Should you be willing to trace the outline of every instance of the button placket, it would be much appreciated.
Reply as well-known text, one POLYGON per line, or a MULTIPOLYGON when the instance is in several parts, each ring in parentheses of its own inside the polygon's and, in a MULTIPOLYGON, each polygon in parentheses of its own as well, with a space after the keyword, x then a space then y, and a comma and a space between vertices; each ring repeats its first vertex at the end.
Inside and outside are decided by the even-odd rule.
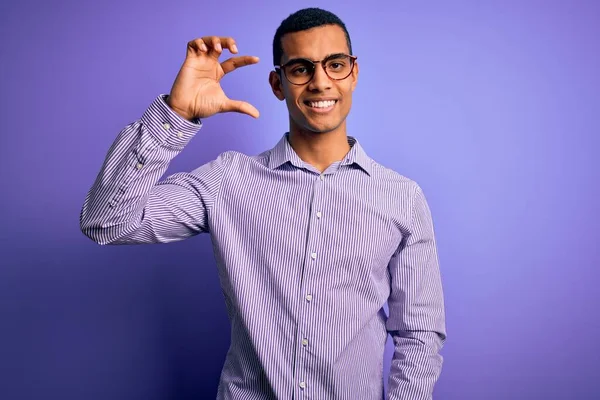
MULTIPOLYGON (((304 299, 304 306, 297 331, 297 337, 301 339, 298 344, 302 350, 308 350, 310 331, 310 327, 302 326, 306 317, 306 313, 310 312, 311 304, 314 299, 314 294, 311 289, 307 289, 311 286, 310 277, 311 269, 316 267, 319 256, 319 251, 317 239, 319 235, 319 221, 322 217, 322 211, 318 208, 320 203, 319 199, 322 188, 321 185, 325 178, 324 174, 320 174, 314 182, 311 208, 313 209, 317 220, 312 217, 309 221, 309 235, 307 245, 309 252, 309 256, 305 265, 305 271, 304 273, 305 279, 302 287, 304 299)), ((303 352, 298 355, 300 357, 296 361, 298 375, 294 378, 298 379, 298 385, 302 391, 307 387, 306 377, 303 370, 304 360, 310 353, 303 352)))

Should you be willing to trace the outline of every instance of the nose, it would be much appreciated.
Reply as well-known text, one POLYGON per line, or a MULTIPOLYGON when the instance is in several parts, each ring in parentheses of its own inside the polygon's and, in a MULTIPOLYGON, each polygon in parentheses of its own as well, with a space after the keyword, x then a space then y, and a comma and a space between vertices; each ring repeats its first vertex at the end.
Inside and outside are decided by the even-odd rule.
POLYGON ((312 91, 323 91, 331 88, 332 84, 332 80, 328 77, 322 65, 323 64, 318 63, 315 67, 314 75, 312 79, 309 83, 308 89, 312 91))

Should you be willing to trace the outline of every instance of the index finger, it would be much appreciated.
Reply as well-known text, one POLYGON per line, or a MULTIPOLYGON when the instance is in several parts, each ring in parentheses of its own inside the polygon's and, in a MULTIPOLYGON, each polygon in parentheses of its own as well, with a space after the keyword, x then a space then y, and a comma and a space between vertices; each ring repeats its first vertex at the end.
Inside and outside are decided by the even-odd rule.
POLYGON ((211 43, 215 46, 220 46, 216 50, 220 52, 226 48, 232 53, 237 53, 238 51, 235 40, 231 37, 217 36, 206 36, 201 39, 206 43, 211 43))

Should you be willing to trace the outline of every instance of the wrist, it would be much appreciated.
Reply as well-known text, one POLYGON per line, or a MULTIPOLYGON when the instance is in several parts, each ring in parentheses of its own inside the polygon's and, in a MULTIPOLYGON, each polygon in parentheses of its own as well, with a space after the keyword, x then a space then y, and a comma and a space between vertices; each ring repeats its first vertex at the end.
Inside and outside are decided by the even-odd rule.
POLYGON ((195 121, 195 117, 190 115, 182 110, 176 106, 171 102, 171 96, 167 95, 165 102, 169 108, 170 108, 177 114, 181 117, 191 122, 195 121))

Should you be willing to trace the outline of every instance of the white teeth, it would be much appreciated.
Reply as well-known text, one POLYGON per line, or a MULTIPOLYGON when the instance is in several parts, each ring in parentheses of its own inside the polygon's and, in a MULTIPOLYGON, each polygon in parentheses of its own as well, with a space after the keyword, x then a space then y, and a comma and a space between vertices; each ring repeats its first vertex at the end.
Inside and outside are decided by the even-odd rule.
POLYGON ((318 108, 325 108, 333 106, 335 104, 335 100, 331 100, 329 101, 323 101, 313 102, 309 102, 309 106, 311 107, 318 108))

